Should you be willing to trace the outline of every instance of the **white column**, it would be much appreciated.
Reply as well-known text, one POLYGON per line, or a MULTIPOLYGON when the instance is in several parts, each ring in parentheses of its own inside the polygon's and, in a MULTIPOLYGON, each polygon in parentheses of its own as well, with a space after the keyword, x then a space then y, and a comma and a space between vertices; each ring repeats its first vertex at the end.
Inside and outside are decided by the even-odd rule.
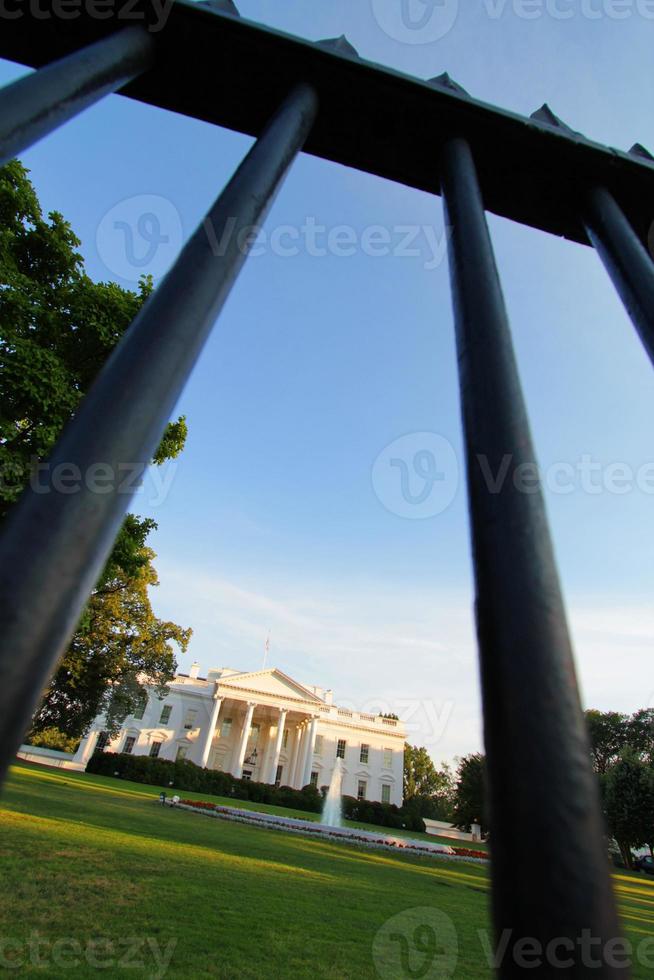
POLYGON ((267 783, 275 784, 276 777, 276 773, 279 761, 283 740, 285 722, 287 714, 287 710, 283 709, 279 709, 278 725, 272 760, 269 769, 267 783))
POLYGON ((256 704, 249 701, 241 733, 240 740, 236 756, 235 763, 232 769, 232 774, 237 778, 241 778, 244 759, 255 705, 256 704))
POLYGON ((276 723, 271 721, 262 725, 262 744, 259 753, 258 760, 257 781, 262 782, 268 782, 268 775, 272 757, 274 753, 274 746, 277 730, 276 723))
POLYGON ((96 747, 99 735, 99 730, 92 730, 81 741, 73 758, 74 762, 86 766, 92 755, 96 747))
POLYGON ((303 735, 304 725, 301 723, 296 726, 296 732, 294 742, 293 753, 288 775, 288 785, 294 789, 296 785, 298 769, 303 746, 303 735))
POLYGON ((211 710, 209 722, 201 752, 199 765, 206 769, 219 715, 219 713, 223 700, 223 698, 214 693, 213 698, 213 705, 211 710))
POLYGON ((317 730, 318 718, 314 716, 311 721, 308 733, 307 743, 307 750, 302 781, 300 789, 309 784, 310 780, 313 763, 313 757, 317 730))

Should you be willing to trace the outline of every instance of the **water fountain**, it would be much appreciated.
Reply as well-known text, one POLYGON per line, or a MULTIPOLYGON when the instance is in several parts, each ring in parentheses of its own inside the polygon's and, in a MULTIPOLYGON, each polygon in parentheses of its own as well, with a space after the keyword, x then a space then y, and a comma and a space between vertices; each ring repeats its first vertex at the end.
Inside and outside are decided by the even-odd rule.
POLYGON ((328 791, 326 795, 322 812, 321 823, 331 827, 342 827, 342 808, 341 791, 343 775, 341 758, 337 758, 334 767, 328 791))

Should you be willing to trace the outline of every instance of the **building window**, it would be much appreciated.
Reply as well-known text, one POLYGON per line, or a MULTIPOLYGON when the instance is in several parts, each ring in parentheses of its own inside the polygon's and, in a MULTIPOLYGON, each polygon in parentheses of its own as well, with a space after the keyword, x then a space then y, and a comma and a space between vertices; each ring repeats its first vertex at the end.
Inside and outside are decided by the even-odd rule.
POLYGON ((345 759, 346 740, 340 738, 337 743, 336 758, 345 759))
POLYGON ((126 754, 131 754, 136 741, 136 737, 132 736, 128 736, 125 741, 123 751, 126 754))
POLYGON ((260 733, 260 723, 256 723, 251 725, 249 736, 249 743, 252 745, 256 745, 258 741, 260 733))
POLYGON ((186 759, 188 750, 188 746, 184 745, 180 745, 177 749, 176 756, 176 761, 180 761, 186 759))
POLYGON ((141 720, 143 719, 148 700, 147 695, 142 695, 140 699, 140 703, 135 707, 133 714, 133 718, 137 720, 141 720))
POLYGON ((167 724, 170 718, 172 710, 172 705, 164 705, 162 709, 161 714, 159 721, 160 724, 167 724))
POLYGON ((383 751, 383 768, 392 768, 393 750, 386 748, 383 751))
POLYGON ((221 728, 221 737, 225 738, 229 737, 231 733, 232 723, 232 718, 227 718, 222 721, 221 728))
POLYGON ((278 787, 282 784, 281 783, 283 772, 283 766, 278 764, 275 779, 275 786, 278 787))
POLYGON ((285 728, 283 734, 282 746, 285 750, 287 747, 288 739, 289 735, 289 731, 288 728, 285 728))
POLYGON ((323 744, 323 736, 318 734, 315 739, 314 754, 318 756, 322 756, 323 744))
POLYGON ((357 800, 366 800, 367 783, 365 780, 358 780, 357 793, 357 800))
POLYGON ((252 777, 252 771, 250 770, 245 770, 245 768, 242 772, 242 779, 245 781, 251 781, 252 777))
POLYGON ((161 741, 154 741, 151 745, 149 753, 149 756, 154 758, 158 757, 162 743, 161 741))
POLYGON ((360 751, 360 762, 366 764, 369 762, 369 744, 361 744, 360 751))
POLYGON ((96 747, 97 750, 101 751, 105 749, 109 742, 109 737, 108 732, 102 731, 99 735, 97 740, 96 747))
POLYGON ((391 800, 391 788, 389 784, 382 784, 381 789, 381 802, 384 804, 390 804, 391 800))
POLYGON ((317 771, 312 771, 310 777, 310 785, 317 787, 318 783, 318 775, 319 775, 317 771))
POLYGON ((187 709, 184 719, 184 729, 190 730, 195 727, 195 723, 198 712, 197 709, 187 709))

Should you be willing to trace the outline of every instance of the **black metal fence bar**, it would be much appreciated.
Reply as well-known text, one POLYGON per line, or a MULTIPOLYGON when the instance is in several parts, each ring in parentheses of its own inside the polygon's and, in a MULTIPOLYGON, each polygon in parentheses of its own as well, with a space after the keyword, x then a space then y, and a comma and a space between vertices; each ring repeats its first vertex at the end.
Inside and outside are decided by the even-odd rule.
POLYGON ((0 91, 0 166, 104 96, 115 91, 151 67, 154 62, 155 45, 152 36, 143 27, 130 27, 75 52, 7 86, 0 91))
POLYGON ((134 474, 142 475, 157 447, 165 425, 214 322, 244 262, 252 237, 247 231, 262 221, 294 158, 302 146, 317 113, 317 95, 309 86, 298 86, 288 97, 182 252, 175 265, 132 324, 59 441, 40 477, 39 493, 28 488, 10 516, 0 541, 0 777, 16 753, 44 685, 70 638, 94 584, 106 560, 134 488, 134 474), (62 494, 46 483, 61 466, 78 478, 78 492, 62 494))
MULTIPOLYGON (((471 149, 464 139, 452 139, 442 157, 442 188, 450 231, 449 256, 455 315, 476 587, 476 614, 481 671, 489 786, 493 876, 493 913, 500 950, 505 947, 497 972, 506 979, 525 975, 518 942, 530 938, 546 948, 555 941, 556 957, 574 961, 566 976, 613 977, 624 973, 606 963, 590 970, 582 944, 587 934, 603 943, 620 936, 610 881, 596 781, 591 766, 564 609, 509 326, 471 149)), ((536 975, 550 976, 557 972, 550 963, 536 975)))
POLYGON ((654 263, 611 193, 605 187, 593 187, 586 193, 582 213, 588 236, 601 258, 637 330, 650 359, 654 364, 654 263))

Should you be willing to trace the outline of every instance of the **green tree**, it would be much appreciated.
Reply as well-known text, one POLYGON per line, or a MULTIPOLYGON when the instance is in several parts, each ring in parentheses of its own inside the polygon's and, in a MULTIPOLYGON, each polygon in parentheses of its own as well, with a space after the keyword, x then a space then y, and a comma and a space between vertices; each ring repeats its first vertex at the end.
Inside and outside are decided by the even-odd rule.
POLYGON ((482 828, 482 832, 486 832, 487 828, 486 812, 485 757, 478 752, 461 758, 458 766, 454 796, 454 824, 461 829, 469 832, 473 823, 479 824, 482 828))
POLYGON ((602 796, 609 831, 617 843, 627 867, 632 867, 631 849, 648 845, 654 857, 654 770, 649 763, 641 759, 633 749, 628 748, 623 750, 619 758, 601 778, 602 796))
MULTIPOLYGON (((152 282, 144 278, 137 293, 110 283, 95 283, 85 274, 78 240, 61 214, 54 212, 45 219, 26 169, 16 160, 0 170, 0 522, 4 518, 41 461, 50 452, 62 428, 74 414, 86 391, 150 293, 152 282)), ((34 734, 60 728, 69 737, 79 737, 99 708, 119 703, 127 710, 138 696, 140 682, 146 679, 159 686, 172 677, 176 666, 173 641, 184 647, 191 633, 171 623, 161 623, 152 613, 147 590, 158 582, 146 540, 156 523, 128 515, 75 636, 46 691, 45 700, 34 721, 34 734)), ((183 416, 167 427, 153 461, 159 465, 181 453, 187 433, 183 416)))
POLYGON ((437 769, 425 747, 417 747, 405 742, 403 782, 404 807, 422 817, 446 820, 451 818, 453 787, 453 777, 449 767, 445 762, 437 769))
POLYGON ((618 759, 621 752, 629 742, 629 721, 626 715, 616 712, 603 712, 592 709, 585 712, 586 721, 591 748, 591 755, 594 769, 600 775, 605 774, 608 770, 618 759))
POLYGON ((627 743, 638 755, 642 759, 654 765, 654 709, 649 708, 636 711, 627 721, 627 743))

